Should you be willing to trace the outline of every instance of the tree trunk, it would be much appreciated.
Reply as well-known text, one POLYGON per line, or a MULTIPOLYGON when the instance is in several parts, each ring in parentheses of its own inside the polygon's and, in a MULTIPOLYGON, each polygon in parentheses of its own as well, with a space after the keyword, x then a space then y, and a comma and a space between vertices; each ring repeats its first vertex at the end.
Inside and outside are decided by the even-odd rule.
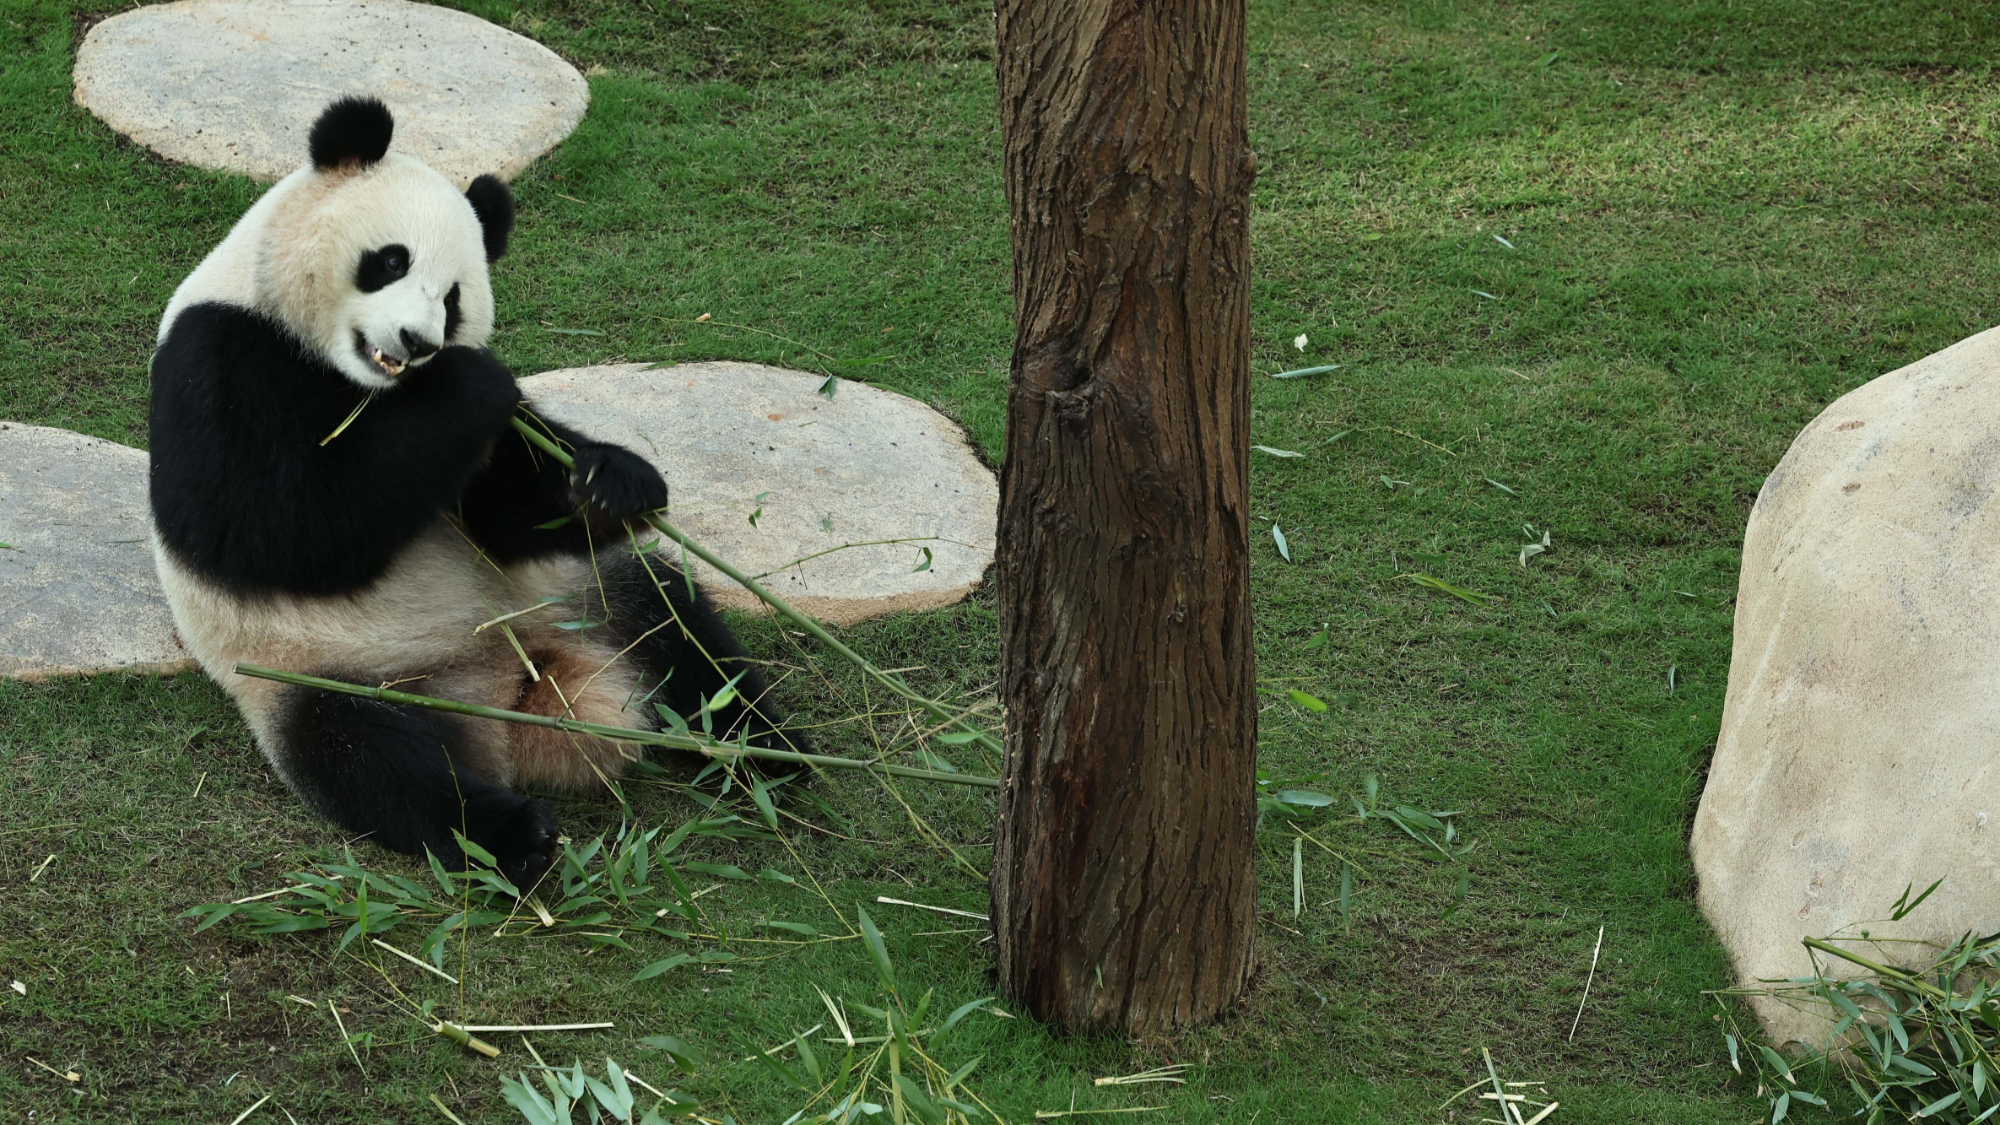
POLYGON ((1254 966, 1255 673, 1247 583, 1249 374, 1247 208, 1256 159, 1247 146, 1245 0, 997 0, 998 61, 1017 322, 999 527, 999 596, 1007 751, 991 880, 1001 988, 1018 1003, 1057 1025, 1143 1033, 1217 1017, 1243 994, 1254 966))

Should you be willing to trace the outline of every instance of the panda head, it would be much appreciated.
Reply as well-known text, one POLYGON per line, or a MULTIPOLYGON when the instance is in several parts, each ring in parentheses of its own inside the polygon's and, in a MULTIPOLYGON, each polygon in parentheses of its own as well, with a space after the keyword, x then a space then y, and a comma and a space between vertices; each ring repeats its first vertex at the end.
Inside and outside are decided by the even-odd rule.
POLYGON ((478 176, 463 193, 443 175, 413 157, 388 151, 394 124, 388 108, 377 99, 349 97, 333 102, 310 129, 310 166, 295 172, 275 195, 259 258, 259 301, 320 357, 355 383, 371 389, 385 389, 447 345, 483 346, 494 324, 488 266, 504 252, 513 225, 514 205, 507 187, 493 176, 478 176))

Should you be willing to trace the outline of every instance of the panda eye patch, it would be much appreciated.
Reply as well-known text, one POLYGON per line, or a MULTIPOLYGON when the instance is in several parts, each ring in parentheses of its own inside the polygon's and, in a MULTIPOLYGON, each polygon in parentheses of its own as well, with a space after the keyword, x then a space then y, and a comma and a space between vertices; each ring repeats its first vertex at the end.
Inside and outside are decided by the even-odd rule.
POLYGON ((446 343, 450 343, 455 336, 462 319, 460 308, 460 286, 455 282, 446 295, 443 302, 446 315, 444 337, 446 343))
POLYGON ((411 267, 411 252, 403 244, 390 244, 362 254, 356 273, 356 285, 362 292, 375 292, 407 275, 411 267))

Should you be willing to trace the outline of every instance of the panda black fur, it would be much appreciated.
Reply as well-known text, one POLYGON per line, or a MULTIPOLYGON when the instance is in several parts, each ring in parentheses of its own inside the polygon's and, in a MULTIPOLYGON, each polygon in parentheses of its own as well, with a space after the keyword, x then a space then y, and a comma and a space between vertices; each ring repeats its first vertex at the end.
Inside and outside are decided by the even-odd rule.
POLYGON ((158 567, 183 641, 234 698, 279 776, 325 818, 391 849, 463 861, 453 830, 493 853, 511 874, 530 877, 549 863, 557 831, 548 802, 517 794, 515 786, 586 790, 619 773, 631 751, 609 741, 374 702, 234 675, 240 661, 370 684, 407 681, 426 694, 613 725, 651 728, 647 698, 689 715, 735 675, 741 700, 718 713, 719 726, 769 746, 790 742, 763 714, 766 683, 711 607, 661 557, 634 555, 622 521, 664 505, 667 486, 653 467, 632 452, 550 425, 577 463, 568 473, 508 428, 523 399, 510 372, 482 348, 493 326, 488 264, 506 250, 514 213, 507 187, 483 175, 464 193, 422 162, 388 150, 394 122, 380 101, 344 98, 324 112, 310 133, 311 163, 271 188, 179 288, 164 315, 152 367, 151 490, 158 567), (541 677, 530 677, 503 630, 479 624, 556 596, 566 600, 508 621, 541 677), (578 616, 602 624, 576 631, 555 624, 578 616), (367 400, 338 438, 322 440, 367 400))

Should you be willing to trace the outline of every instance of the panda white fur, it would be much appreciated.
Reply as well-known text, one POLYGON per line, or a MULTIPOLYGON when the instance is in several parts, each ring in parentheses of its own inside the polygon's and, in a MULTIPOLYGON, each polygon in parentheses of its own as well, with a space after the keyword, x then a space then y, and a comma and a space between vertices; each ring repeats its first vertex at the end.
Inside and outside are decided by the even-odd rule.
POLYGON ((733 676, 743 700, 719 712, 720 725, 768 746, 793 742, 760 712, 766 683, 713 610, 662 558, 635 556, 622 521, 666 504, 666 482, 638 455, 549 424, 577 464, 567 473, 508 427, 523 399, 510 372, 483 349, 494 318, 487 266, 504 252, 514 220, 511 194, 496 178, 481 176, 464 192, 416 158, 388 151, 394 121, 379 100, 347 98, 329 106, 310 131, 311 162, 271 188, 175 292, 162 321, 152 367, 151 486, 156 560, 183 642, 235 700, 280 778, 323 816, 388 848, 464 862, 453 829, 494 854, 510 874, 530 878, 549 863, 557 829, 548 802, 517 794, 516 787, 586 790, 621 771, 630 747, 558 731, 424 711, 234 675, 235 663, 251 663, 510 709, 650 729, 650 701, 689 715, 733 676), (555 596, 568 599, 507 622, 540 676, 531 675, 502 629, 480 624, 555 596), (338 438, 324 438, 368 400, 338 438), (597 627, 557 628, 580 617, 597 627))

